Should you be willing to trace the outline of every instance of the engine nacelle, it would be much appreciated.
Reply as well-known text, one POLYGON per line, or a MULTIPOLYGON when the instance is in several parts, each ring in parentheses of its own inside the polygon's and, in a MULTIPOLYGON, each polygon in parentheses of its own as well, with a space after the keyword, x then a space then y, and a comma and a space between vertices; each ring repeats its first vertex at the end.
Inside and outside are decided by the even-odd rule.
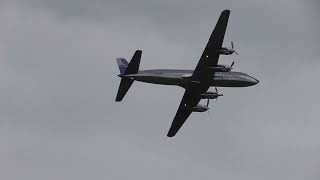
POLYGON ((223 96, 223 94, 220 94, 216 92, 213 92, 209 91, 209 92, 202 94, 200 94, 200 98, 203 99, 216 99, 220 96, 223 96))
POLYGON ((218 65, 214 67, 207 67, 210 69, 216 72, 228 72, 232 70, 232 67, 231 66, 223 65, 218 65))
POLYGON ((206 107, 208 106, 202 105, 198 105, 196 106, 191 108, 192 111, 195 112, 204 112, 210 109, 211 108, 206 107))
POLYGON ((221 47, 220 51, 219 49, 218 52, 220 55, 230 55, 234 53, 236 53, 234 49, 225 47, 221 47))

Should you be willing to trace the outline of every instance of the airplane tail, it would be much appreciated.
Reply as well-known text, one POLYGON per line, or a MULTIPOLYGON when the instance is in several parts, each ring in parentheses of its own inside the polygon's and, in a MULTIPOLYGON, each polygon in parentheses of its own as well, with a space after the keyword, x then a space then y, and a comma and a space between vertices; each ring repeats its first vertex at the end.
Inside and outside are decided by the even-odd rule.
POLYGON ((121 80, 115 101, 118 102, 122 101, 122 100, 126 94, 133 83, 134 81, 134 79, 130 79, 124 76, 127 75, 131 74, 135 74, 139 71, 139 67, 141 58, 142 51, 141 50, 137 50, 133 56, 129 64, 124 58, 117 58, 117 62, 119 67, 120 72, 119 77, 121 77, 121 80))
POLYGON ((118 75, 124 75, 125 73, 126 67, 127 69, 128 64, 127 60, 124 58, 117 58, 116 61, 117 59, 117 63, 119 68, 120 74, 118 75))

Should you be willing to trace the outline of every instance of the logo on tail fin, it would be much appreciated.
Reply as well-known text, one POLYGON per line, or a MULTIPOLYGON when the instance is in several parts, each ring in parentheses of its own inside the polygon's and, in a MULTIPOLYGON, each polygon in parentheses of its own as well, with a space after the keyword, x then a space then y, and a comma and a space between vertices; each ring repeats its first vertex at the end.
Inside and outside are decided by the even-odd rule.
POLYGON ((120 75, 124 75, 126 69, 128 65, 128 61, 127 63, 126 59, 122 58, 117 58, 117 61, 120 72, 120 75))

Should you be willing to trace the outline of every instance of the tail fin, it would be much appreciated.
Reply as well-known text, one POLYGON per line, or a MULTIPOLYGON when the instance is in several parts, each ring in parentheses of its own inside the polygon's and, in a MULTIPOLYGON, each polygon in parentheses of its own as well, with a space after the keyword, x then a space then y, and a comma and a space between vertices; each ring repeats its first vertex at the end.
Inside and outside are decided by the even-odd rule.
POLYGON ((130 79, 122 75, 135 74, 139 71, 139 69, 140 61, 142 53, 142 51, 141 50, 137 50, 131 60, 129 64, 127 62, 124 58, 118 58, 117 61, 119 67, 121 80, 117 94, 116 98, 116 102, 121 102, 124 97, 134 81, 133 79, 130 79))

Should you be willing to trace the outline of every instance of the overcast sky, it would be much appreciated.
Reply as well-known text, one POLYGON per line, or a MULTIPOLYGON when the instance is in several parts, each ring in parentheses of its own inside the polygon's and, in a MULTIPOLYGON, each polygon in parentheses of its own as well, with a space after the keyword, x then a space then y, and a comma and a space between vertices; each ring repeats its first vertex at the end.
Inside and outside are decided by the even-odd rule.
POLYGON ((11 180, 54 180, 58 179, 75 180, 100 179, 121 180, 126 179, 151 180, 177 179, 190 180, 198 179, 205 180, 271 180, 320 180, 320 83, 320 45, 319 0, 244 0, 240 1, 222 0, 202 0, 198 1, 184 0, 136 0, 0 0, 0 179, 11 180), (235 70, 248 73, 261 81, 257 86, 246 88, 218 88, 225 95, 216 102, 211 104, 210 116, 206 113, 193 113, 175 138, 165 137, 185 90, 180 87, 135 83, 121 104, 114 102, 120 79, 116 76, 119 72, 115 60, 118 56, 130 59, 136 49, 143 49, 141 69, 161 68, 194 69, 220 14, 223 9, 231 9, 231 14, 224 45, 228 46, 233 40, 240 56, 223 56, 219 63, 228 64, 235 60, 235 70))

